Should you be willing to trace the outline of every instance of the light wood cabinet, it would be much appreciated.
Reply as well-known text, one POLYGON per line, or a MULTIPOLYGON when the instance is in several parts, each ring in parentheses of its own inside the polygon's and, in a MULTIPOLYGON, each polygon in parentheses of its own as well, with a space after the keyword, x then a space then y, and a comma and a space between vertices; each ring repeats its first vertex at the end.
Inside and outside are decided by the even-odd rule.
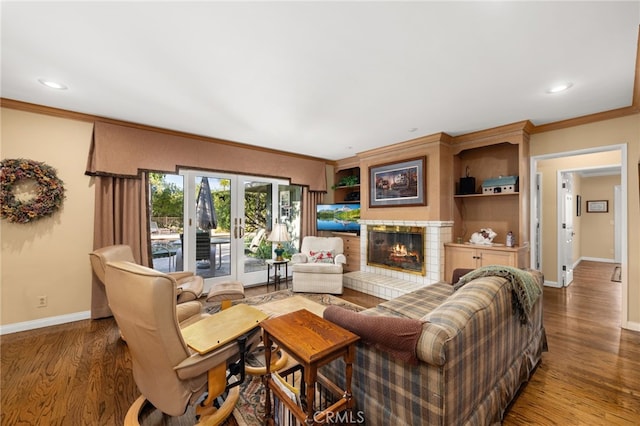
POLYGON ((360 243, 360 237, 355 234, 348 233, 333 232, 334 236, 342 238, 343 242, 343 252, 348 262, 343 267, 343 272, 359 271, 360 269, 361 256, 360 243))
POLYGON ((501 265, 522 268, 526 266, 528 247, 485 246, 481 246, 468 244, 461 244, 449 243, 445 245, 445 280, 450 283, 454 270, 459 268, 470 269, 475 269, 483 266, 492 265, 501 265))

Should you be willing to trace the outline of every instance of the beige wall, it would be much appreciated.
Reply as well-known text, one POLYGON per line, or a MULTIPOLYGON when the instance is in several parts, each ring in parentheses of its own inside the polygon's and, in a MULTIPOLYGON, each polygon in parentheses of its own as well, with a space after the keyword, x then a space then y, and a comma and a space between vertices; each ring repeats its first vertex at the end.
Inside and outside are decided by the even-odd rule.
POLYGON ((618 174, 617 176, 608 176, 586 177, 582 179, 583 186, 582 193, 584 206, 583 210, 582 223, 585 231, 580 242, 581 257, 585 258, 600 259, 613 261, 615 257, 614 246, 614 186, 620 185, 621 178, 618 174), (607 213, 588 213, 586 209, 586 202, 590 200, 607 200, 609 209, 607 213))
POLYGON ((84 174, 92 132, 93 124, 29 113, 3 108, 1 112, 1 136, 0 149, 2 159, 21 158, 44 162, 56 169, 59 177, 64 182, 66 198, 60 211, 49 217, 25 224, 11 223, 4 219, 0 221, 1 240, 1 261, 0 284, 1 324, 5 325, 89 311, 91 271, 87 254, 92 250, 93 230, 94 194, 90 178, 84 174), (48 307, 37 307, 38 297, 47 295, 48 307))
POLYGON ((626 144, 627 148, 627 175, 628 202, 627 209, 628 231, 628 261, 623 269, 623 279, 627 284, 627 306, 622 308, 628 312, 627 318, 622 318, 623 322, 629 321, 636 327, 640 327, 640 242, 638 237, 640 233, 640 200, 638 163, 640 163, 640 114, 588 124, 560 130, 531 135, 530 156, 539 156, 549 154, 567 152, 589 148, 594 148, 611 145, 626 144))
MULTIPOLYGON (((621 164, 620 150, 610 152, 576 155, 565 157, 537 161, 537 172, 541 175, 542 215, 542 269, 546 281, 554 282, 558 281, 557 225, 558 221, 557 214, 557 188, 558 172, 560 171, 621 164)), ((574 177, 574 195, 582 195, 582 216, 574 218, 574 228, 576 235, 574 242, 574 262, 585 256, 582 252, 583 242, 583 229, 589 229, 584 226, 586 194, 581 193, 584 189, 584 180, 576 173, 572 173, 574 177)), ((609 235, 605 229, 598 229, 598 238, 612 239, 613 235, 609 235)))

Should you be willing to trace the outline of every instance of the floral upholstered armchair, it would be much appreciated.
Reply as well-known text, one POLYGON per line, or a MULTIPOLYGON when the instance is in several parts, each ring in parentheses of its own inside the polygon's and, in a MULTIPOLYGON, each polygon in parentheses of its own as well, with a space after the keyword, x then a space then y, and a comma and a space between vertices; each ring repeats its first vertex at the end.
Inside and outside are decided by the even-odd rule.
POLYGON ((347 262, 343 251, 343 240, 338 237, 320 237, 308 236, 303 238, 300 253, 292 255, 293 292, 301 292, 342 294, 343 290, 343 264, 347 262))

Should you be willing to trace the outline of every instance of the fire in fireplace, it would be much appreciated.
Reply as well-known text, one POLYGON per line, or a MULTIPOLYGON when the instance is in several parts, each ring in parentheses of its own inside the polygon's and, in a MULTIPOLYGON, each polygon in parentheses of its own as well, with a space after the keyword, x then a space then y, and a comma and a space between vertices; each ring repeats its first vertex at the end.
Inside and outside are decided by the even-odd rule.
POLYGON ((369 225, 367 228, 367 264, 370 265, 422 275, 426 274, 425 267, 424 245, 425 227, 377 225, 369 225))

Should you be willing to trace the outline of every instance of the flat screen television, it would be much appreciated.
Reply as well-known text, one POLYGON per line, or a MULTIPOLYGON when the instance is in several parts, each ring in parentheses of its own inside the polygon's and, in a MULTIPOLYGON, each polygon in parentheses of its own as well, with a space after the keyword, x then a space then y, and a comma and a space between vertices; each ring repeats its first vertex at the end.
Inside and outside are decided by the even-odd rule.
POLYGON ((317 205, 317 227, 318 231, 347 232, 360 232, 360 226, 358 222, 360 218, 360 203, 345 203, 343 204, 321 204, 317 205))

